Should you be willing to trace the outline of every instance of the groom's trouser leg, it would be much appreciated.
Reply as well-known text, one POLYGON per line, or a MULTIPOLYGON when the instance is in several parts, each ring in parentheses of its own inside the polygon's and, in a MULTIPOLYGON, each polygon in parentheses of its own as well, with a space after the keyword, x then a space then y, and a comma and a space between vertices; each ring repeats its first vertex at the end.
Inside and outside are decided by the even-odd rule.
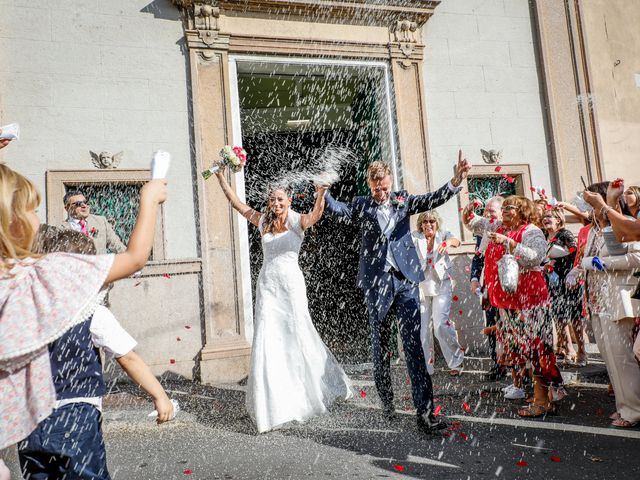
POLYGON ((388 312, 393 300, 393 285, 390 279, 390 274, 384 273, 377 286, 364 292, 366 301, 369 320, 372 351, 372 359, 374 370, 374 379, 377 391, 383 404, 389 407, 393 405, 393 395, 390 364, 390 347, 392 332, 392 320, 388 312))
POLYGON ((407 281, 394 278, 395 288, 395 296, 392 308, 395 312, 398 319, 400 332, 403 342, 409 376, 411 381, 413 401, 418 414, 432 411, 433 400, 432 381, 426 367, 425 359, 420 336, 421 325, 420 304, 418 285, 407 281))

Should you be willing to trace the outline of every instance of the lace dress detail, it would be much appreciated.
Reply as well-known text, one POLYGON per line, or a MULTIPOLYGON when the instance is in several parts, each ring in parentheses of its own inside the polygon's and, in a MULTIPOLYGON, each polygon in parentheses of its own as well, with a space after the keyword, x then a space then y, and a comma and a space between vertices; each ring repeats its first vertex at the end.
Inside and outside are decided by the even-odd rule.
MULTIPOLYGON (((247 409, 259 432, 264 432, 291 421, 303 421, 326 412, 328 406, 336 400, 349 398, 352 394, 350 381, 337 361, 322 341, 313 324, 309 313, 305 282, 298 264, 298 255, 305 235, 300 225, 300 214, 289 209, 286 232, 263 234, 262 241, 264 260, 257 282, 255 312, 255 328, 246 403, 247 409)), ((260 218, 259 227, 261 234, 264 227, 260 218)))

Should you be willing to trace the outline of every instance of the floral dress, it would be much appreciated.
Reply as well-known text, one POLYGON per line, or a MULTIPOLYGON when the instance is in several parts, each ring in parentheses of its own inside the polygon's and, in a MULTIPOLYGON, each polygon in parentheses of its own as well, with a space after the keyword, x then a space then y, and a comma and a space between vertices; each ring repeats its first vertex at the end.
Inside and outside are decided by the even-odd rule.
POLYGON ((0 450, 28 436, 41 420, 50 414, 55 403, 55 392, 53 386, 47 345, 73 326, 89 318, 103 297, 101 290, 113 261, 114 255, 89 256, 64 253, 54 253, 38 259, 26 259, 15 263, 9 271, 0 275, 0 375, 0 450))
POLYGON ((491 222, 488 218, 476 217, 469 222, 469 227, 475 235, 481 235, 489 231, 503 234, 517 242, 513 254, 520 268, 517 290, 513 293, 504 292, 499 282, 497 263, 505 253, 505 247, 491 242, 485 253, 485 280, 491 305, 501 309, 503 313, 497 325, 496 340, 501 345, 500 364, 532 368, 535 375, 542 377, 547 384, 561 385, 563 381, 553 351, 553 327, 546 313, 549 302, 549 293, 541 266, 547 252, 547 241, 540 229, 532 224, 526 224, 513 231, 506 231, 500 222, 491 222))

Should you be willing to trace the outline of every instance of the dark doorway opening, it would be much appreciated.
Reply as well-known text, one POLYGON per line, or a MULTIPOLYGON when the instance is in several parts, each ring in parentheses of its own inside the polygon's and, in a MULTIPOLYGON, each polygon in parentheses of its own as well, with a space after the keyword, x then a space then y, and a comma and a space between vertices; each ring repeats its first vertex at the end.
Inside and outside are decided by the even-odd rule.
MULTIPOLYGON (((331 193, 338 200, 349 200, 355 196, 367 193, 365 173, 370 162, 380 158, 391 159, 393 145, 389 133, 389 115, 384 70, 370 67, 361 68, 320 65, 279 65, 259 63, 238 63, 238 81, 243 145, 249 158, 244 174, 247 203, 257 210, 264 210, 268 186, 289 173, 303 170, 330 145, 349 149, 356 160, 344 164, 340 181, 332 186, 331 193)), ((311 317, 323 340, 341 362, 369 362, 369 329, 362 293, 355 287, 360 244, 356 229, 348 223, 325 215, 322 220, 306 233, 300 256, 300 265, 305 277, 311 317)), ((262 262, 261 239, 257 228, 249 226, 249 241, 252 287, 255 299, 255 284, 262 262)), ((293 210, 306 213, 314 207, 314 189, 311 184, 293 185, 293 210)))

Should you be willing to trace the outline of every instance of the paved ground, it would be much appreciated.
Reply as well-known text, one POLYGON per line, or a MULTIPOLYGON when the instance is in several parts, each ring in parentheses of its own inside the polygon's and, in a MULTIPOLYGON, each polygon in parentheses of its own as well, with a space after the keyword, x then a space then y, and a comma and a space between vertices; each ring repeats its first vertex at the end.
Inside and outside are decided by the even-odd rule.
POLYGON ((623 431, 609 428, 608 414, 614 411, 614 402, 606 394, 602 365, 595 365, 571 378, 580 382, 570 388, 571 395, 561 403, 558 415, 541 420, 522 420, 514 413, 520 402, 504 401, 498 389, 506 383, 485 382, 479 372, 487 365, 483 362, 466 361, 472 371, 459 378, 451 378, 444 370, 435 373, 436 401, 453 424, 444 434, 428 436, 416 431, 404 366, 393 367, 399 420, 387 423, 381 416, 369 365, 347 367, 357 389, 356 398, 334 408, 331 414, 302 425, 296 425, 258 436, 244 410, 244 386, 230 385, 213 388, 190 383, 165 381, 172 396, 180 401, 183 410, 174 422, 158 427, 146 417, 150 403, 130 385, 119 385, 106 401, 104 429, 113 479, 299 479, 334 478, 543 479, 640 479, 640 430, 623 431))

